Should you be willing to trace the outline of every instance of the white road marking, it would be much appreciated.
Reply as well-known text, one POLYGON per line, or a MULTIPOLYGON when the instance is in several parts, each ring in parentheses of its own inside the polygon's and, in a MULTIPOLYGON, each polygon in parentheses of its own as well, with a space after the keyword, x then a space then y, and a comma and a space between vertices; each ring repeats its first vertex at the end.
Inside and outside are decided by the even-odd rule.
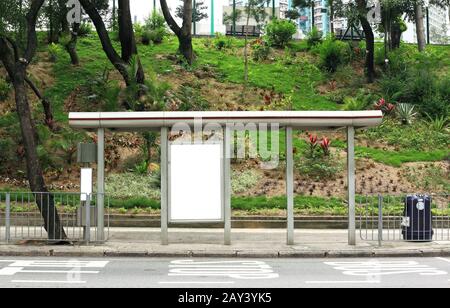
POLYGON ((236 282, 232 281, 220 281, 216 282, 206 281, 166 281, 164 282, 157 282, 160 284, 233 284, 236 282))
POLYGON ((305 281, 306 284, 362 284, 366 283, 371 284, 377 284, 382 282, 380 281, 372 280, 374 281, 368 280, 364 280, 362 281, 305 281))
POLYGON ((450 260, 442 257, 436 257, 436 259, 449 263, 450 263, 450 260))
POLYGON ((53 273, 60 274, 58 273, 68 274, 66 273, 73 274, 97 274, 100 272, 98 271, 81 271, 69 270, 65 271, 55 270, 22 270, 24 271, 20 271, 20 273, 53 273))
POLYGON ((426 276, 447 275, 447 272, 427 265, 422 265, 415 261, 387 261, 371 260, 369 261, 361 261, 339 262, 324 262, 324 264, 331 266, 336 270, 341 271, 343 275, 356 276, 375 276, 390 275, 411 274, 415 273, 426 276))
POLYGON ((85 281, 56 281, 38 280, 13 280, 10 282, 15 283, 40 283, 59 284, 84 284, 87 282, 85 281))
POLYGON ((78 261, 74 260, 60 261, 33 260, 32 260, 17 260, 8 266, 13 267, 56 267, 73 268, 71 267, 78 268, 104 268, 110 261, 78 261))
POLYGON ((271 266, 262 261, 253 261, 249 260, 241 261, 237 260, 229 261, 206 261, 184 260, 175 260, 170 262, 168 276, 212 276, 216 277, 219 276, 237 279, 268 279, 279 278, 278 274, 274 272, 271 266))

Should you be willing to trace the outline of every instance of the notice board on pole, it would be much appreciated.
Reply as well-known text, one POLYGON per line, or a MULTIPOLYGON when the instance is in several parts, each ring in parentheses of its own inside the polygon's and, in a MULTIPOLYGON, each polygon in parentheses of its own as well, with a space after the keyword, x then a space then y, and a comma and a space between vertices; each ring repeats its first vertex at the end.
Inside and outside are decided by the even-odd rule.
POLYGON ((168 188, 169 192, 168 200, 169 206, 169 222, 212 222, 223 221, 223 176, 222 147, 221 143, 184 144, 178 143, 170 143, 169 148, 168 188))

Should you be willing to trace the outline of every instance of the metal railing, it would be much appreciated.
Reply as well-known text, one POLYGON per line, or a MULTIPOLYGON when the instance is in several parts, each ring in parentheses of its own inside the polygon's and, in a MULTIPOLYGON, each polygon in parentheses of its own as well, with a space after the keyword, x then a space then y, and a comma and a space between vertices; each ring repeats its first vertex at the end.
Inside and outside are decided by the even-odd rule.
POLYGON ((382 242, 405 241, 417 242, 430 241, 450 241, 450 194, 446 193, 439 194, 425 194, 430 197, 430 201, 423 204, 419 207, 417 203, 411 204, 411 200, 408 201, 408 206, 405 205, 407 195, 420 195, 414 194, 407 194, 400 196, 394 196, 390 195, 386 196, 379 195, 373 196, 359 196, 357 199, 357 211, 359 215, 359 229, 361 241, 377 241, 381 247, 382 242))
POLYGON ((88 243, 93 242, 102 242, 108 239, 109 233, 109 197, 102 195, 104 202, 104 231, 98 228, 97 202, 98 194, 88 194, 56 192, 58 193, 40 192, 0 192, 0 242, 13 243, 21 241, 35 241, 58 242, 64 241, 88 243))

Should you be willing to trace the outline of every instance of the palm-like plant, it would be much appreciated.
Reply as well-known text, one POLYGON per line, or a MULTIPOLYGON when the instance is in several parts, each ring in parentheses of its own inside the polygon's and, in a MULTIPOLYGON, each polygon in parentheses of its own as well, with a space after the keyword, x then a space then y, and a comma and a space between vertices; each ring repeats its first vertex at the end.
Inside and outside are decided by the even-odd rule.
POLYGON ((406 103, 398 103, 396 107, 396 111, 397 115, 401 121, 401 123, 405 125, 410 124, 411 124, 417 113, 414 110, 414 105, 406 103))

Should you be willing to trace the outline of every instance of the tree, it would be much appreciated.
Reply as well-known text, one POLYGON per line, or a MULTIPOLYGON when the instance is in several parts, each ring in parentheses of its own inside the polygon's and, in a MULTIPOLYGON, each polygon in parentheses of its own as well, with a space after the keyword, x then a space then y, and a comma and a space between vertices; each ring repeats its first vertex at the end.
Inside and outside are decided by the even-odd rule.
POLYGON ((292 3, 294 7, 303 8, 310 8, 311 10, 311 18, 312 16, 311 23, 311 27, 312 29, 315 25, 315 12, 314 14, 315 8, 315 0, 293 0, 293 3, 292 3))
POLYGON ((416 31, 418 43, 418 50, 421 52, 425 50, 426 42, 425 38, 424 21, 422 6, 422 4, 417 1, 416 1, 414 5, 415 18, 416 22, 416 31))
MULTIPOLYGON (((79 0, 83 8, 94 24, 102 45, 104 51, 109 60, 121 75, 128 87, 134 82, 140 85, 143 85, 145 81, 145 74, 140 60, 137 61, 137 70, 130 75, 129 65, 132 57, 138 57, 138 55, 131 17, 129 0, 118 0, 118 14, 119 36, 121 47, 121 57, 116 51, 112 44, 104 22, 96 6, 94 1, 86 0, 79 0)), ((142 91, 138 91, 137 96, 143 95, 142 91)))
MULTIPOLYGON (((199 2, 195 2, 195 6, 193 6, 192 15, 192 23, 196 23, 204 19, 208 18, 208 14, 204 12, 208 7, 204 5, 204 1, 197 1, 199 2)), ((176 11, 175 16, 181 19, 183 19, 184 9, 184 7, 185 6, 181 5, 176 8, 176 11)))
MULTIPOLYGON (((267 15, 265 8, 265 3, 269 4, 267 0, 248 0, 244 10, 246 15, 246 28, 248 29, 250 18, 253 18, 259 24, 261 21, 266 19, 267 15)), ((244 93, 247 86, 248 80, 248 30, 245 34, 244 45, 244 93)))
POLYGON ((165 19, 170 28, 174 33, 177 37, 179 42, 179 51, 183 56, 189 65, 191 65, 195 59, 195 55, 192 44, 192 27, 193 9, 192 0, 183 0, 184 4, 183 5, 182 24, 181 28, 175 21, 171 14, 166 0, 160 0, 161 8, 165 19))
POLYGON ((50 240, 59 240, 63 241, 67 238, 61 222, 55 205, 53 196, 48 192, 43 175, 41 164, 38 156, 37 147, 39 142, 36 129, 28 99, 26 87, 27 69, 34 57, 37 47, 36 25, 39 12, 43 6, 44 0, 29 0, 29 8, 25 18, 26 22, 26 37, 25 48, 20 48, 19 45, 4 32, 0 33, 0 59, 4 66, 12 82, 15 92, 16 111, 18 115, 21 128, 22 141, 25 149, 27 172, 27 176, 31 191, 36 192, 42 192, 42 195, 36 195, 36 202, 44 221, 44 226, 50 240))
POLYGON ((370 83, 374 82, 375 78, 375 74, 374 51, 375 47, 374 34, 371 23, 369 21, 369 15, 373 13, 373 8, 369 6, 368 0, 355 0, 355 2, 344 3, 342 0, 334 0, 335 12, 336 16, 346 17, 348 21, 348 26, 359 26, 360 25, 363 29, 365 35, 366 49, 366 53, 365 68, 366 72, 367 80, 370 83))
POLYGON ((296 9, 291 9, 287 11, 286 10, 285 17, 292 21, 293 20, 297 20, 300 16, 300 14, 298 10, 296 9))
POLYGON ((227 14, 226 11, 223 16, 223 23, 226 25, 233 25, 233 23, 239 21, 242 17, 242 10, 236 9, 231 14, 227 14))

